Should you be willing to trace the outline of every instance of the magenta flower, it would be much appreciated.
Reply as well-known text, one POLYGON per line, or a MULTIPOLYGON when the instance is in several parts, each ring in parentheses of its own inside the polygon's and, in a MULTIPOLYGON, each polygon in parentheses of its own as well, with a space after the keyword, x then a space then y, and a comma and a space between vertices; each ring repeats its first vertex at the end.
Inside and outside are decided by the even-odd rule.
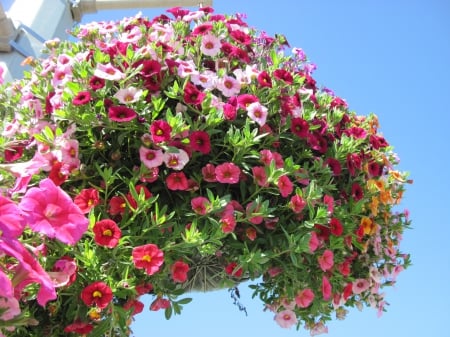
POLYGON ((121 122, 128 122, 136 118, 137 116, 137 112, 132 109, 125 106, 111 106, 108 110, 108 116, 112 121, 121 122))
POLYGON ((255 181, 259 186, 264 187, 268 187, 269 185, 267 175, 264 167, 260 166, 255 166, 253 167, 252 168, 252 173, 255 181))
POLYGON ((211 205, 210 201, 207 198, 199 196, 200 197, 196 197, 191 200, 191 206, 194 212, 200 215, 204 215, 207 214, 209 209, 210 209, 211 205))
POLYGON ((0 237, 7 238, 16 238, 22 234, 25 224, 22 213, 19 208, 15 203, 8 199, 0 195, 0 215, 1 213, 0 222, 0 237))
POLYGON ((284 175, 280 177, 277 184, 280 191, 281 196, 284 197, 288 197, 293 191, 293 184, 290 180, 286 175, 284 175))
POLYGON ((19 205, 20 209, 24 212, 26 220, 32 230, 46 235, 50 238, 55 238, 64 243, 72 245, 79 241, 82 236, 88 228, 88 220, 79 208, 65 192, 59 187, 54 184, 49 178, 40 181, 39 187, 34 187, 28 190, 19 205))
POLYGON ((151 132, 153 142, 157 143, 170 141, 171 137, 171 133, 172 129, 171 127, 166 121, 162 120, 156 120, 151 124, 150 129, 150 134, 151 132))
POLYGON ((189 188, 188 181, 184 173, 182 172, 172 172, 167 176, 166 181, 167 188, 172 191, 179 190, 183 191, 188 189, 189 188))
POLYGON ((239 182, 239 178, 241 172, 239 167, 233 163, 229 162, 230 163, 224 163, 217 166, 216 166, 215 170, 216 176, 218 182, 223 183, 234 184, 239 182))

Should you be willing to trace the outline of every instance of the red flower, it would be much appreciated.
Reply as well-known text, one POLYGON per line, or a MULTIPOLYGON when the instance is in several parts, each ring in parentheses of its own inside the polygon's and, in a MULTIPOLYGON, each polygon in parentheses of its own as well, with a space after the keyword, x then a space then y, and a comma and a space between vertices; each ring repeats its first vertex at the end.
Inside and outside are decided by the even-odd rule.
POLYGON ((118 214, 122 215, 124 212, 126 208, 126 202, 124 198, 120 196, 114 196, 110 199, 109 204, 109 214, 114 215, 118 215, 118 214))
POLYGON ((232 213, 228 213, 226 214, 225 214, 221 217, 220 222, 223 233, 229 233, 233 232, 236 226, 236 220, 233 214, 232 213))
POLYGON ((4 154, 4 158, 7 163, 12 162, 21 158, 23 154, 24 148, 23 146, 12 146, 7 149, 5 149, 4 154))
POLYGON ((167 176, 166 180, 166 184, 168 189, 173 191, 178 190, 184 191, 188 189, 189 187, 188 181, 184 173, 182 172, 172 172, 167 176))
POLYGON ((276 69, 274 72, 274 77, 279 80, 281 80, 288 84, 292 84, 293 82, 293 78, 292 74, 284 69, 276 69))
POLYGON ((94 207, 99 204, 99 195, 98 191, 94 188, 88 188, 90 189, 85 189, 81 190, 79 194, 74 198, 74 203, 79 207, 83 214, 84 213, 89 213, 90 210, 94 207))
POLYGON ((339 219, 335 218, 331 218, 330 222, 330 226, 331 234, 338 236, 342 235, 343 231, 343 227, 339 219))
POLYGON ((353 183, 352 186, 351 194, 354 200, 357 201, 361 200, 364 196, 364 194, 361 186, 357 183, 353 183))
POLYGON ((97 282, 92 283, 83 289, 81 293, 81 298, 84 303, 88 306, 96 306, 101 309, 103 309, 108 306, 112 299, 113 295, 111 288, 105 283, 100 281, 95 281, 97 282))
POLYGON ((184 102, 187 104, 196 105, 200 105, 203 101, 206 95, 206 94, 197 89, 195 85, 190 82, 188 82, 185 87, 184 90, 184 102))
POLYGON ((133 316, 142 312, 144 308, 144 304, 140 301, 136 299, 128 299, 123 306, 124 309, 127 310, 133 309, 132 314, 133 316))
POLYGON ((69 333, 76 333, 82 335, 86 335, 90 333, 93 329, 93 328, 92 324, 91 324, 77 320, 73 323, 65 327, 64 332, 69 333))
POLYGON ((278 183, 278 187, 280 191, 281 196, 284 197, 288 197, 293 191, 293 185, 289 178, 285 175, 283 175, 279 178, 278 183))
POLYGON ((132 109, 124 106, 111 106, 108 110, 108 116, 112 121, 121 122, 127 122, 132 120, 136 118, 137 117, 137 113, 132 109))
POLYGON ((211 145, 209 136, 207 132, 203 131, 195 131, 193 132, 192 132, 189 138, 190 139, 190 143, 192 150, 201 152, 201 153, 206 155, 207 154, 211 151, 211 145))
POLYGON ((166 299, 158 297, 158 298, 153 301, 150 306, 150 310, 153 311, 157 311, 162 309, 166 309, 170 307, 170 301, 166 299))
MULTIPOLYGON (((143 185, 139 185, 135 186, 135 191, 138 196, 139 196, 142 192, 144 195, 145 200, 149 199, 152 195, 152 193, 143 185)), ((138 208, 137 201, 136 201, 130 191, 128 194, 127 192, 126 198, 131 208, 136 209, 138 208)))
POLYGON ((62 162, 56 161, 55 161, 52 166, 48 177, 51 179, 56 186, 60 186, 62 184, 67 180, 68 176, 62 173, 61 171, 63 164, 62 162))
POLYGON ((144 245, 133 248, 132 252, 133 262, 136 268, 140 269, 144 269, 148 275, 152 275, 159 271, 160 268, 164 261, 164 255, 162 251, 154 244, 148 244, 144 245))
POLYGON ((187 274, 189 270, 189 265, 186 263, 182 261, 176 261, 171 267, 171 275, 174 282, 183 283, 187 280, 188 275, 187 274))
POLYGON ((118 242, 121 237, 121 230, 113 220, 107 219, 96 222, 93 228, 94 235, 95 235, 94 239, 97 244, 109 248, 113 248, 117 246, 118 242))
POLYGON ((243 269, 242 268, 238 268, 236 271, 236 267, 238 266, 236 262, 231 262, 225 267, 225 271, 228 275, 240 278, 241 277, 243 273, 243 269))
POLYGON ((356 172, 357 169, 361 169, 362 165, 362 161, 360 156, 357 154, 348 154, 346 159, 347 163, 347 167, 349 171, 351 176, 355 176, 356 172))
POLYGON ((156 143, 165 142, 169 141, 171 138, 171 133, 172 129, 171 127, 166 121, 162 120, 156 120, 151 124, 150 128, 150 132, 152 136, 152 140, 156 143))
POLYGON ((91 98, 91 95, 89 91, 81 91, 73 98, 72 103, 73 105, 77 106, 84 105, 90 102, 91 98))
POLYGON ((291 132, 301 138, 305 138, 308 136, 309 130, 309 125, 307 121, 299 117, 295 117, 297 118, 292 118, 291 123, 291 132))

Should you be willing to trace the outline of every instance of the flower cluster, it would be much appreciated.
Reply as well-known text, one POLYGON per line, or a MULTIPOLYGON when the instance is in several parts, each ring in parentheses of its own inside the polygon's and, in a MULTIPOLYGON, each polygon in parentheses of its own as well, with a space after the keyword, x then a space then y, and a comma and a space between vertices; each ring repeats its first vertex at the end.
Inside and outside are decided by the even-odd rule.
POLYGON ((335 314, 338 319, 344 318, 348 307, 372 307, 384 312, 386 303, 381 287, 394 284, 397 276, 409 263, 409 257, 398 249, 403 230, 409 226, 408 211, 397 211, 408 175, 395 169, 399 159, 380 132, 376 115, 360 116, 349 110, 347 103, 328 89, 318 87, 312 76, 314 68, 299 48, 290 48, 284 36, 271 37, 247 25, 242 15, 229 16, 215 14, 209 6, 196 11, 174 8, 151 20, 140 15, 115 22, 96 22, 76 27, 72 33, 76 41, 47 41, 48 58, 29 61, 33 68, 23 79, 1 86, 0 187, 0 328, 11 336, 41 336, 92 335, 127 336, 133 316, 143 310, 141 295, 152 294, 151 311, 165 310, 166 318, 178 313, 191 300, 182 294, 236 286, 249 279, 253 290, 281 327, 306 327, 312 335, 327 331, 325 323, 335 314))

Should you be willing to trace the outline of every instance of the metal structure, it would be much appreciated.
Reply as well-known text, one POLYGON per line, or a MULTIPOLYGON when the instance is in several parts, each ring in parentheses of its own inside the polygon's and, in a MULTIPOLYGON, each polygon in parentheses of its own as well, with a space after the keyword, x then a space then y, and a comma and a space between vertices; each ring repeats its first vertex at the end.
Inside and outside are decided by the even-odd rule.
POLYGON ((23 77, 23 72, 27 70, 27 66, 22 64, 25 58, 30 56, 36 58, 40 57, 43 42, 56 38, 67 39, 67 31, 76 23, 81 21, 84 14, 95 13, 106 10, 116 10, 133 9, 140 10, 150 8, 164 7, 169 8, 178 6, 183 7, 211 6, 214 0, 30 0, 15 0, 6 13, 0 2, 0 65, 5 71, 3 75, 5 81, 10 81, 14 79, 23 77))

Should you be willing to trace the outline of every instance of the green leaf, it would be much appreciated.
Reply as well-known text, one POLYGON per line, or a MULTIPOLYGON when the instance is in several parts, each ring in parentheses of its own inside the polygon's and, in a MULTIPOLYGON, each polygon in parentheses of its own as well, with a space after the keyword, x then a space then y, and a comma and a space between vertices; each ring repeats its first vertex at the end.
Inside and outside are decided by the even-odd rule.
POLYGON ((165 309, 165 317, 168 321, 171 317, 173 312, 172 306, 169 306, 169 307, 165 309))
POLYGON ((192 300, 192 298, 184 298, 176 302, 179 304, 185 305, 186 304, 190 303, 192 300))

